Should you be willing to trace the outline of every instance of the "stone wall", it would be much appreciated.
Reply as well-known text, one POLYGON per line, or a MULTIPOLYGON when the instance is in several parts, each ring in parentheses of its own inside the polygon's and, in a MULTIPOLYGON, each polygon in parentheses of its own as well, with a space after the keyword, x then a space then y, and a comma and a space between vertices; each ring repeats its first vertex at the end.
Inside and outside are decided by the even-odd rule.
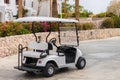
POLYGON ((84 40, 97 39, 103 39, 111 37, 120 36, 120 29, 116 28, 117 29, 100 29, 90 30, 80 31, 79 34, 79 38, 80 40, 84 40))
MULTIPOLYGON (((17 54, 18 48, 18 44, 23 44, 23 46, 27 46, 28 42, 36 40, 35 39, 33 35, 34 34, 28 34, 26 35, 19 35, 7 37, 0 38, 0 57, 3 57, 15 54, 17 54)), ((102 39, 116 36, 120 36, 120 29, 99 29, 95 30, 91 30, 79 31, 79 40, 85 40, 98 39, 102 39)), ((47 33, 43 32, 45 33, 37 33, 38 36, 41 36, 41 40, 44 41, 46 36, 48 33, 46 32, 47 33)), ((57 37, 58 37, 57 34, 59 33, 55 32, 52 32, 52 36, 51 34, 50 38, 57 37)))

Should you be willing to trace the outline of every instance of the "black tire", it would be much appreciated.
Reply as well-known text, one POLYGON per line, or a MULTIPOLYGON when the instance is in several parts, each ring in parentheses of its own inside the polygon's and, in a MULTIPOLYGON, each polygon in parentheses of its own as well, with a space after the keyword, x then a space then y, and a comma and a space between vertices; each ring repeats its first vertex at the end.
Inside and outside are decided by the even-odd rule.
POLYGON ((35 73, 31 71, 27 71, 26 70, 27 74, 33 74, 35 73))
POLYGON ((55 65, 51 63, 47 63, 45 68, 43 72, 44 76, 49 77, 53 76, 54 75, 56 70, 55 69, 55 65))
POLYGON ((81 57, 78 59, 78 60, 76 65, 77 69, 82 69, 86 66, 86 62, 85 58, 81 57))

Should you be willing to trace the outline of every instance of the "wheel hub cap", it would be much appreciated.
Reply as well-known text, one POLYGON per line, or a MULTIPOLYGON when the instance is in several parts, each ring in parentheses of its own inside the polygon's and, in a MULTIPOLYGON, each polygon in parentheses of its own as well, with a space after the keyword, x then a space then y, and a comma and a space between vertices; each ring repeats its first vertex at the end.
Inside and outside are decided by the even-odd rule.
POLYGON ((53 67, 49 67, 48 72, 49 74, 53 74, 54 70, 54 68, 53 67))
POLYGON ((85 64, 85 63, 82 59, 81 64, 82 68, 85 64))

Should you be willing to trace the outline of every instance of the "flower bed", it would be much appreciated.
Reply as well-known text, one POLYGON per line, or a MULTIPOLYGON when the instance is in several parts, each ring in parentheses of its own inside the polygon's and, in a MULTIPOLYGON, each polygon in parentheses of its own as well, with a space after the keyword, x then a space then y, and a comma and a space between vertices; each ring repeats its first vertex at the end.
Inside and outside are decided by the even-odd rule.
MULTIPOLYGON (((1 23, 0 26, 0 37, 11 36, 15 35, 28 34, 32 33, 32 29, 31 31, 32 27, 32 23, 25 23, 11 22, 3 22, 5 23, 1 23)), ((35 33, 40 32, 45 32, 49 31, 50 27, 49 29, 50 25, 52 26, 51 30, 54 31, 58 30, 57 29, 57 25, 58 27, 57 23, 51 23, 51 24, 44 22, 40 22, 42 23, 36 23, 34 24, 35 28, 34 26, 34 32, 37 32, 35 33)))

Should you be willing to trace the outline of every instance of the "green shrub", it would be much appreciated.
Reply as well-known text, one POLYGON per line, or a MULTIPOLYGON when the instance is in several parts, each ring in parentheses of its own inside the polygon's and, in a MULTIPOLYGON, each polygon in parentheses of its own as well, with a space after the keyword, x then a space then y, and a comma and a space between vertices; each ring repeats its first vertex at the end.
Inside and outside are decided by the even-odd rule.
POLYGON ((2 23, 2 25, 0 27, 0 36, 4 37, 7 36, 16 35, 17 27, 19 24, 20 26, 20 23, 12 22, 4 22, 6 23, 2 23))
POLYGON ((78 30, 82 30, 82 24, 78 23, 77 22, 77 26, 78 30))
POLYGON ((77 24, 78 28, 78 30, 89 30, 94 29, 94 24, 92 23, 86 23, 82 24, 77 24))
POLYGON ((73 12, 69 12, 68 17, 73 17, 73 12))
POLYGON ((79 16, 82 17, 88 17, 87 14, 88 13, 80 13, 79 16))
POLYGON ((0 37, 4 37, 8 35, 7 34, 5 30, 0 30, 0 37))
POLYGON ((120 28, 120 17, 116 16, 113 16, 112 18, 114 22, 114 26, 117 28, 120 28))
POLYGON ((22 23, 22 27, 26 29, 30 30, 30 28, 32 24, 28 23, 22 23))
POLYGON ((24 28, 20 28, 16 33, 18 35, 24 34, 28 34, 31 33, 30 30, 24 28))
MULTIPOLYGON (((0 37, 2 37, 14 35, 28 34, 32 32, 32 24, 30 23, 24 23, 10 22, 6 22, 4 23, 0 23, 0 37)), ((34 31, 35 33, 40 32, 50 31, 50 24, 52 26, 51 29, 51 31, 57 31, 58 29, 58 23, 55 22, 51 23, 52 24, 45 22, 41 22, 43 23, 35 23, 34 26, 34 31)), ((87 23, 82 25, 80 25, 82 24, 78 25, 82 27, 78 27, 79 30, 84 29, 84 30, 93 29, 93 24, 91 23, 87 23)), ((74 26, 74 25, 69 23, 67 24, 62 24, 60 25, 66 27, 69 26, 74 26)))
POLYGON ((58 18, 61 18, 62 16, 62 14, 58 14, 58 18))
POLYGON ((57 31, 58 29, 58 23, 55 22, 50 25, 52 26, 51 29, 53 31, 57 31))
POLYGON ((62 18, 64 18, 68 17, 68 13, 62 13, 62 18))
POLYGON ((114 20, 112 18, 108 18, 104 20, 101 26, 103 27, 101 28, 114 28, 114 20))
POLYGON ((82 29, 85 30, 89 30, 94 29, 94 24, 92 23, 86 23, 82 25, 82 29))
POLYGON ((96 17, 101 18, 106 17, 106 13, 104 12, 97 14, 96 17))
POLYGON ((2 37, 14 35, 17 35, 30 33, 30 32, 29 28, 28 30, 26 26, 24 27, 20 24, 22 23, 12 22, 5 22, 1 24, 0 27, 0 36, 2 37))
POLYGON ((106 13, 106 17, 112 17, 117 16, 113 13, 106 13))
POLYGON ((38 22, 34 24, 34 31, 37 32, 44 32, 44 28, 46 25, 47 24, 43 25, 41 25, 43 24, 38 22))
POLYGON ((72 17, 75 17, 75 13, 72 13, 72 17))

